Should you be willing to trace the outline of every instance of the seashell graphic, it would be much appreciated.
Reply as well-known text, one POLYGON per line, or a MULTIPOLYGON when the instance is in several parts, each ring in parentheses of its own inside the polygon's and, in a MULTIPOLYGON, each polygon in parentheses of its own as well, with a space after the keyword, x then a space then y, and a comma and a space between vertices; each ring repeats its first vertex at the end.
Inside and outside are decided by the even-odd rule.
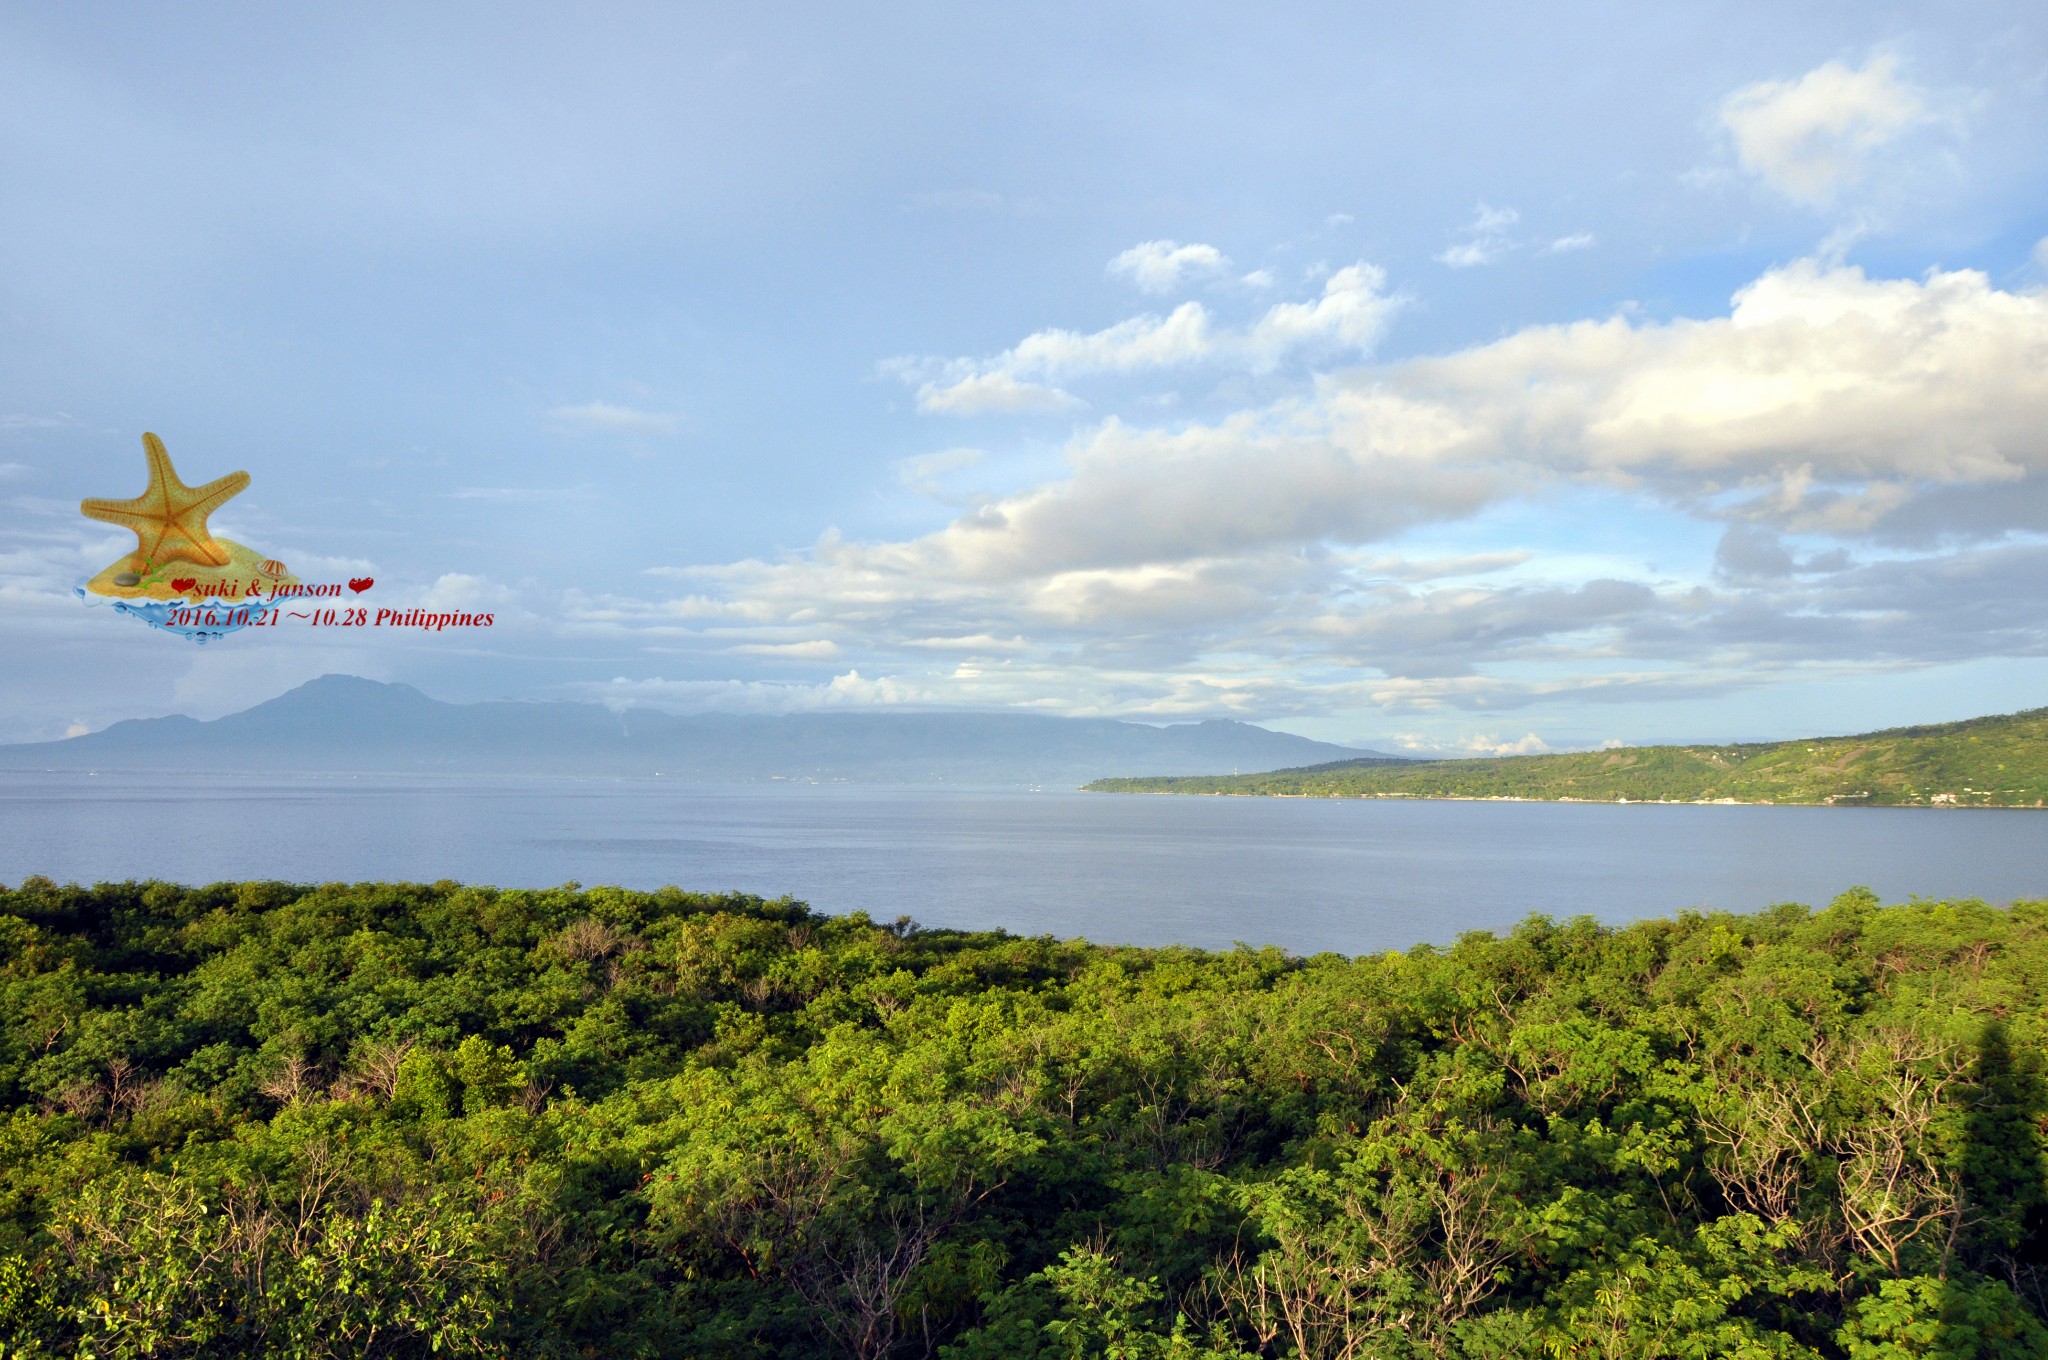
POLYGON ((259 564, 258 570, 266 575, 274 577, 282 577, 288 572, 284 563, 274 559, 266 559, 259 564))

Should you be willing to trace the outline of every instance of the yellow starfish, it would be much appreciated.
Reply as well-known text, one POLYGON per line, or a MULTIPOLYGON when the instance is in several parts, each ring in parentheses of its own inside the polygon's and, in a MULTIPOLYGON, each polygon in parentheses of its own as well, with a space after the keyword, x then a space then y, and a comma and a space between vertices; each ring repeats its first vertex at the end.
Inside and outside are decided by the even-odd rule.
POLYGON ((139 538, 137 556, 154 563, 183 560, 210 566, 226 566, 232 560, 227 549, 213 539, 205 523, 210 513, 250 484, 249 474, 240 470, 198 487, 187 487, 177 476, 162 442, 154 433, 144 433, 143 441, 150 468, 150 483, 142 495, 131 500, 85 499, 80 512, 89 517, 133 529, 139 538))

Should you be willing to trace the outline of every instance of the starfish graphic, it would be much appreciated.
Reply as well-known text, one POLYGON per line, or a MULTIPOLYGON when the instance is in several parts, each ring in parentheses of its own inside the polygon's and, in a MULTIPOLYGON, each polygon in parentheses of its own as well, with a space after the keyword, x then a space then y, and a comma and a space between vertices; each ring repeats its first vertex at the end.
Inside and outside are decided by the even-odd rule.
POLYGON ((139 536, 137 555, 151 562, 184 560, 210 566, 228 566, 231 555, 208 533, 207 515, 250 484, 249 474, 240 470, 198 487, 187 487, 178 477, 161 440, 151 432, 142 437, 151 477, 145 493, 131 500, 85 499, 80 511, 88 517, 130 528, 139 536))

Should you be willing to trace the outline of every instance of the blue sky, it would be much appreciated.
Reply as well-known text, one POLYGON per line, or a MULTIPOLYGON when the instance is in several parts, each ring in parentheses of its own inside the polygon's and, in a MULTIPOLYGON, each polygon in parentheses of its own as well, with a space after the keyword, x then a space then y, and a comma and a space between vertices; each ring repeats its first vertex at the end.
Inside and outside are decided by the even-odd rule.
POLYGON ((1256 6, 516 7, 0 6, 0 712, 0 740, 37 739, 166 711, 218 715, 330 670, 412 682, 435 694, 781 711, 891 704, 1260 721, 1339 741, 1467 751, 1852 730, 2048 703, 2048 155, 2048 17, 2032 4, 1909 6, 1256 6), (255 482, 214 524, 316 580, 374 574, 378 604, 472 604, 499 617, 487 636, 244 634, 203 649, 79 604, 71 589, 123 550, 124 535, 76 515, 80 497, 136 494, 144 429, 161 433, 187 482, 247 468, 255 482))

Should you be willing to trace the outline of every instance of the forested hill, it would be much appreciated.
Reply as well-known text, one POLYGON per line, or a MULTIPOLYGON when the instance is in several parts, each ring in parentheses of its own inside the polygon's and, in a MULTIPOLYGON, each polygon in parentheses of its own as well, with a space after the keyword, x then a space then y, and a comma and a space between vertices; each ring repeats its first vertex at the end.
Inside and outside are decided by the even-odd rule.
POLYGON ((1720 801, 1803 804, 2042 807, 2048 800, 2048 708, 2014 714, 1865 734, 1764 744, 1635 747, 1573 754, 1395 763, 1380 760, 1344 761, 1242 776, 1110 778, 1085 786, 1094 791, 1340 797, 1496 798, 1607 801, 1720 801))
POLYGON ((1362 959, 1120 948, 818 916, 796 902, 608 889, 528 892, 442 885, 128 884, 79 890, 35 879, 0 897, 0 1354, 28 1356, 427 1356, 1252 1360, 1507 1360, 1511 1357, 2040 1360, 2048 1238, 2041 1055, 2048 1040, 2048 904, 1878 903, 1853 891, 1825 910, 1652 920, 1620 929, 1533 919, 1509 935, 1362 959))

